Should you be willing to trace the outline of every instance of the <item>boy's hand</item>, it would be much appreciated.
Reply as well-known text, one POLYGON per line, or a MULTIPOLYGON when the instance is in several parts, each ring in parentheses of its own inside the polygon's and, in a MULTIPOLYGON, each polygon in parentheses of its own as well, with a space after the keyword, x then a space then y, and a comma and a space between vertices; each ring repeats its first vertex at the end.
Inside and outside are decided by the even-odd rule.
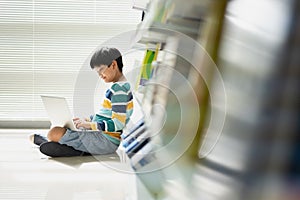
POLYGON ((91 129, 91 127, 90 123, 86 120, 82 120, 79 118, 74 118, 73 121, 76 127, 76 128, 80 128, 91 129))

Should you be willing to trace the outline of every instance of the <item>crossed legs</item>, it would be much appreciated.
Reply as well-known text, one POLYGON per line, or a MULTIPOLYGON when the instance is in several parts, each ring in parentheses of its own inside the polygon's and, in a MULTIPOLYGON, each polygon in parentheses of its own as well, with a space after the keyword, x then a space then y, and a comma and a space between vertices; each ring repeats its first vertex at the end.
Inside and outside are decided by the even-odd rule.
POLYGON ((82 156, 91 155, 91 154, 74 149, 73 147, 58 143, 58 142, 63 136, 66 132, 67 129, 62 127, 54 127, 50 129, 47 135, 48 141, 49 142, 45 142, 40 145, 40 151, 44 154, 53 157, 63 157, 78 156, 82 156))
POLYGON ((39 150, 44 154, 53 157, 62 157, 79 156, 83 156, 92 155, 89 153, 80 151, 73 148, 73 147, 58 143, 59 140, 63 137, 66 132, 67 129, 62 127, 54 127, 49 130, 49 131, 46 139, 45 137, 38 134, 34 134, 30 135, 29 139, 35 144, 40 146, 39 150))

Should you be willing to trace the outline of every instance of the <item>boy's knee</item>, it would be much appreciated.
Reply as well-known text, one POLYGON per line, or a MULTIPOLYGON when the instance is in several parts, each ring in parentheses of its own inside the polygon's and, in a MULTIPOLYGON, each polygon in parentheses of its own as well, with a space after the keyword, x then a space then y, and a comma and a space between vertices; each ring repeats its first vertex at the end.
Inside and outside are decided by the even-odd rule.
POLYGON ((52 127, 54 128, 50 129, 47 136, 50 141, 57 142, 59 141, 61 137, 65 134, 66 130, 66 128, 62 127, 52 127))

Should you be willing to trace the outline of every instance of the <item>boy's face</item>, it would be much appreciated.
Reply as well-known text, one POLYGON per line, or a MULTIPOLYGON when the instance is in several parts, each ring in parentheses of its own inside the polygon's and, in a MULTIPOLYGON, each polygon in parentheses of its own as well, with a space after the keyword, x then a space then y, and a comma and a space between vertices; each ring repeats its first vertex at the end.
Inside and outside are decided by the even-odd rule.
POLYGON ((111 65, 108 66, 106 65, 95 66, 94 69, 98 74, 101 79, 105 82, 107 83, 110 82, 115 82, 116 76, 118 71, 118 67, 115 61, 113 61, 111 65))

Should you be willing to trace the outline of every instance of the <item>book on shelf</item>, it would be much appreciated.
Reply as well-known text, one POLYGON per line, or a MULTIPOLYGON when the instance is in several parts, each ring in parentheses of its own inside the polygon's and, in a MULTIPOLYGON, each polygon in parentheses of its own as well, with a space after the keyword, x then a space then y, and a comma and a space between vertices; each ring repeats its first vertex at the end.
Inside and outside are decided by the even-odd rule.
POLYGON ((123 147, 127 148, 133 141, 137 139, 140 135, 146 131, 146 127, 145 126, 141 126, 137 129, 130 135, 123 140, 123 147))
POLYGON ((123 132, 123 134, 121 136, 122 139, 125 139, 139 128, 144 125, 144 121, 145 122, 143 118, 139 120, 138 121, 132 128, 131 128, 123 132))
POLYGON ((158 52, 160 48, 160 44, 157 44, 155 49, 153 49, 147 48, 145 54, 141 68, 141 70, 139 78, 137 84, 137 89, 139 85, 140 85, 144 86, 152 76, 153 71, 153 67, 152 62, 157 60, 157 58, 158 52))
POLYGON ((153 145, 150 143, 148 143, 140 149, 137 153, 132 156, 130 162, 133 169, 136 170, 140 169, 146 165, 151 162, 155 159, 155 155, 152 151, 153 149, 153 145))
POLYGON ((140 149, 148 143, 150 142, 150 138, 149 137, 147 138, 143 138, 139 140, 135 140, 135 141, 131 143, 130 148, 126 149, 125 150, 126 153, 129 158, 130 158, 136 154, 140 149))
POLYGON ((125 147, 125 151, 126 153, 131 151, 134 147, 135 149, 135 146, 139 144, 146 139, 150 137, 150 135, 148 131, 144 131, 140 133, 139 133, 138 137, 136 137, 125 147))

